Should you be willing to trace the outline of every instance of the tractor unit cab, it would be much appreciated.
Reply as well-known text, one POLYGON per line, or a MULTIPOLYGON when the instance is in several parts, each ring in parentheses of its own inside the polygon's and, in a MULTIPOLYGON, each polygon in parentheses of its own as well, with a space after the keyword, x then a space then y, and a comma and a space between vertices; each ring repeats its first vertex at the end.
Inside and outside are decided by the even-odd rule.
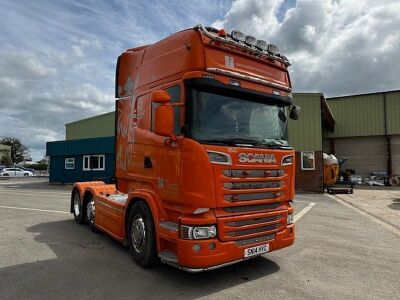
POLYGON ((198 25, 193 28, 176 33, 154 44, 127 50, 118 59, 116 71, 116 185, 81 183, 75 184, 71 204, 71 212, 78 210, 91 225, 128 244, 136 262, 143 266, 152 265, 157 259, 190 272, 208 270, 237 262, 291 245, 294 241, 293 209, 291 203, 294 197, 294 151, 287 142, 288 118, 297 119, 301 109, 293 104, 290 79, 287 68, 290 64, 287 58, 279 53, 278 47, 235 30, 228 34, 224 31, 198 25))

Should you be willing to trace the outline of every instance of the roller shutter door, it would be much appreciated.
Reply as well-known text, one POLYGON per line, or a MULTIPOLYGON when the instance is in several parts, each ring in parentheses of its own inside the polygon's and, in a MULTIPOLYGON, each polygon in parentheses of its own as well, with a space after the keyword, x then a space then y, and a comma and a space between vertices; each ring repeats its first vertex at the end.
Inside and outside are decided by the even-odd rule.
POLYGON ((391 139, 392 145, 391 149, 392 157, 392 168, 393 174, 397 174, 400 175, 400 135, 393 135, 391 139))
POLYGON ((340 159, 344 157, 348 159, 348 160, 342 169, 344 170, 349 168, 355 170, 358 175, 365 177, 370 176, 372 171, 387 171, 387 151, 386 140, 384 136, 371 136, 367 137, 335 138, 335 144, 336 156, 340 159))

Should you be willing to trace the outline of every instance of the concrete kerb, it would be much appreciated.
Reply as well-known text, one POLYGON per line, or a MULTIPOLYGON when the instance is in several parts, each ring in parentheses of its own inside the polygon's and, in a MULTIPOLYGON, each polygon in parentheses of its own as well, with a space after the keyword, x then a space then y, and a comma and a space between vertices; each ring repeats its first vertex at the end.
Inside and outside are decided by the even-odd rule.
POLYGON ((334 195, 326 194, 326 196, 342 204, 343 205, 356 211, 360 214, 366 217, 372 221, 382 226, 396 235, 400 237, 400 227, 378 216, 372 214, 344 199, 338 195, 334 195))

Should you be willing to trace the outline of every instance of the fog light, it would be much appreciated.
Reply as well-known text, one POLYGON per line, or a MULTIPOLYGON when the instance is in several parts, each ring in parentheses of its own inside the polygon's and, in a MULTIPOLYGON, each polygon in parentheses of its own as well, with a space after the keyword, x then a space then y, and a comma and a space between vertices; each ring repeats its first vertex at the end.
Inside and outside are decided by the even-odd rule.
POLYGON ((208 246, 210 250, 214 250, 216 246, 217 245, 213 242, 211 242, 211 244, 210 242, 208 246))
POLYGON ((287 217, 287 225, 293 224, 294 223, 294 219, 293 214, 289 214, 287 217))
POLYGON ((196 245, 193 245, 192 249, 194 250, 192 251, 199 252, 201 249, 201 245, 197 244, 195 244, 196 245))

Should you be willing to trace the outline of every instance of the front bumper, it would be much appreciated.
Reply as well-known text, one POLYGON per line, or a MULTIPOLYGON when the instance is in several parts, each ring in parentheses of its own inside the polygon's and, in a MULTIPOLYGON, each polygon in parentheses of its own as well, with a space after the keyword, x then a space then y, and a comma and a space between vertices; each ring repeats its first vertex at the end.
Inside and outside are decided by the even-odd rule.
POLYGON ((243 246, 239 246, 235 241, 226 242, 222 242, 217 239, 197 240, 186 240, 178 239, 177 244, 178 264, 166 262, 167 263, 188 272, 194 273, 212 270, 234 264, 248 259, 250 258, 244 258, 244 249, 268 243, 269 245, 269 252, 273 251, 292 245, 294 242, 295 236, 294 225, 292 224, 276 234, 274 239, 268 241, 264 241, 243 246), (200 245, 200 250, 196 252, 193 248, 194 245, 200 245), (209 247, 211 243, 215 243, 215 247, 212 251, 209 247))

